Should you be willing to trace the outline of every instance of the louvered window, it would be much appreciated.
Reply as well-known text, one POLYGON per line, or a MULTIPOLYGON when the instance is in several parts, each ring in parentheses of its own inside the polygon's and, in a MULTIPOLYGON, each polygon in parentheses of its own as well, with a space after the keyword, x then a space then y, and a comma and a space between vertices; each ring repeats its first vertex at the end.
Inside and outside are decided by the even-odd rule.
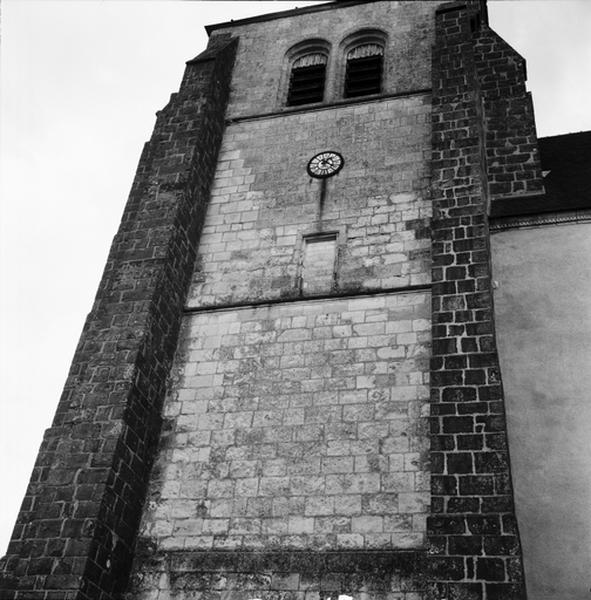
POLYGON ((303 55, 292 64, 289 89, 287 104, 292 106, 318 102, 322 102, 324 95, 325 79, 327 58, 324 54, 316 53, 303 55))
POLYGON ((382 89, 383 56, 384 52, 383 47, 378 44, 370 43, 357 46, 347 53, 346 62, 345 89, 345 97, 355 97, 380 93, 382 89))

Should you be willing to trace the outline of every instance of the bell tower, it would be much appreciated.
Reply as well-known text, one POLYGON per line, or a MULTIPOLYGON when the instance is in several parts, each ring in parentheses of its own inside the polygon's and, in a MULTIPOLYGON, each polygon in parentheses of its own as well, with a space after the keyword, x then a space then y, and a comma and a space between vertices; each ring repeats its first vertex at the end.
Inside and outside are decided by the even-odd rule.
POLYGON ((47 430, 3 567, 0 589, 7 600, 189 600, 451 599, 525 600, 525 588, 513 498, 501 376, 494 328, 488 221, 494 202, 543 192, 530 98, 525 90, 523 60, 489 29, 484 2, 346 1, 281 12, 210 26, 208 48, 188 64, 179 90, 159 113, 152 137, 147 144, 52 426, 47 430))

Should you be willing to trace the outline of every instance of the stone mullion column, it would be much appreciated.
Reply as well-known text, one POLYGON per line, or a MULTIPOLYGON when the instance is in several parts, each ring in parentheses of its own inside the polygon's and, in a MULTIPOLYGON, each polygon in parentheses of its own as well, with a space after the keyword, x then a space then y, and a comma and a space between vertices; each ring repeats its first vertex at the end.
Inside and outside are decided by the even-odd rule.
POLYGON ((481 99, 476 70, 473 38, 479 26, 479 9, 477 3, 456 3, 442 6, 436 13, 436 40, 433 53, 433 144, 432 177, 433 213, 432 227, 433 289, 433 351, 431 367, 431 423, 432 513, 428 520, 430 599, 525 599, 519 541, 514 514, 502 389, 494 331, 487 211, 484 131, 481 99))
POLYGON ((119 230, 115 237, 93 307, 87 319, 52 427, 46 432, 2 570, 0 588, 2 600, 37 599, 109 600, 120 597, 126 586, 149 473, 156 450, 161 420, 160 411, 177 338, 224 126, 224 120, 236 42, 220 35, 202 56, 189 63, 180 89, 158 116, 154 132, 144 150, 119 230))

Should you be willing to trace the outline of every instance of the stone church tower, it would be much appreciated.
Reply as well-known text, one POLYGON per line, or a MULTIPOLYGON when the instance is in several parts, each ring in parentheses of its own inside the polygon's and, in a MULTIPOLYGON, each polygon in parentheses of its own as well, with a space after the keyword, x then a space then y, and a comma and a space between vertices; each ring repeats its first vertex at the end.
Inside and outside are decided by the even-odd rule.
POLYGON ((158 114, 154 132, 143 151, 133 187, 51 428, 46 433, 3 567, 2 600, 312 600, 346 598, 369 600, 525 600, 525 580, 511 473, 504 397, 494 316, 490 229, 520 203, 546 197, 523 59, 488 27, 485 2, 344 1, 209 26, 210 45, 188 64, 179 90, 158 114))

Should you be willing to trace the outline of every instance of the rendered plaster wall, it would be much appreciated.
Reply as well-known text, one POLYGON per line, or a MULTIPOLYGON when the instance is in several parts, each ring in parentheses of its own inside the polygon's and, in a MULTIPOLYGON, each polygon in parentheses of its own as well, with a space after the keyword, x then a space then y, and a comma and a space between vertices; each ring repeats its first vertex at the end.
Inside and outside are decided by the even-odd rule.
POLYGON ((495 295, 496 325, 508 415, 509 438, 518 518, 523 548, 529 600, 583 600, 589 596, 591 551, 591 403, 588 398, 591 384, 591 224, 565 224, 523 229, 514 229, 492 234, 493 277, 499 283, 495 295))

